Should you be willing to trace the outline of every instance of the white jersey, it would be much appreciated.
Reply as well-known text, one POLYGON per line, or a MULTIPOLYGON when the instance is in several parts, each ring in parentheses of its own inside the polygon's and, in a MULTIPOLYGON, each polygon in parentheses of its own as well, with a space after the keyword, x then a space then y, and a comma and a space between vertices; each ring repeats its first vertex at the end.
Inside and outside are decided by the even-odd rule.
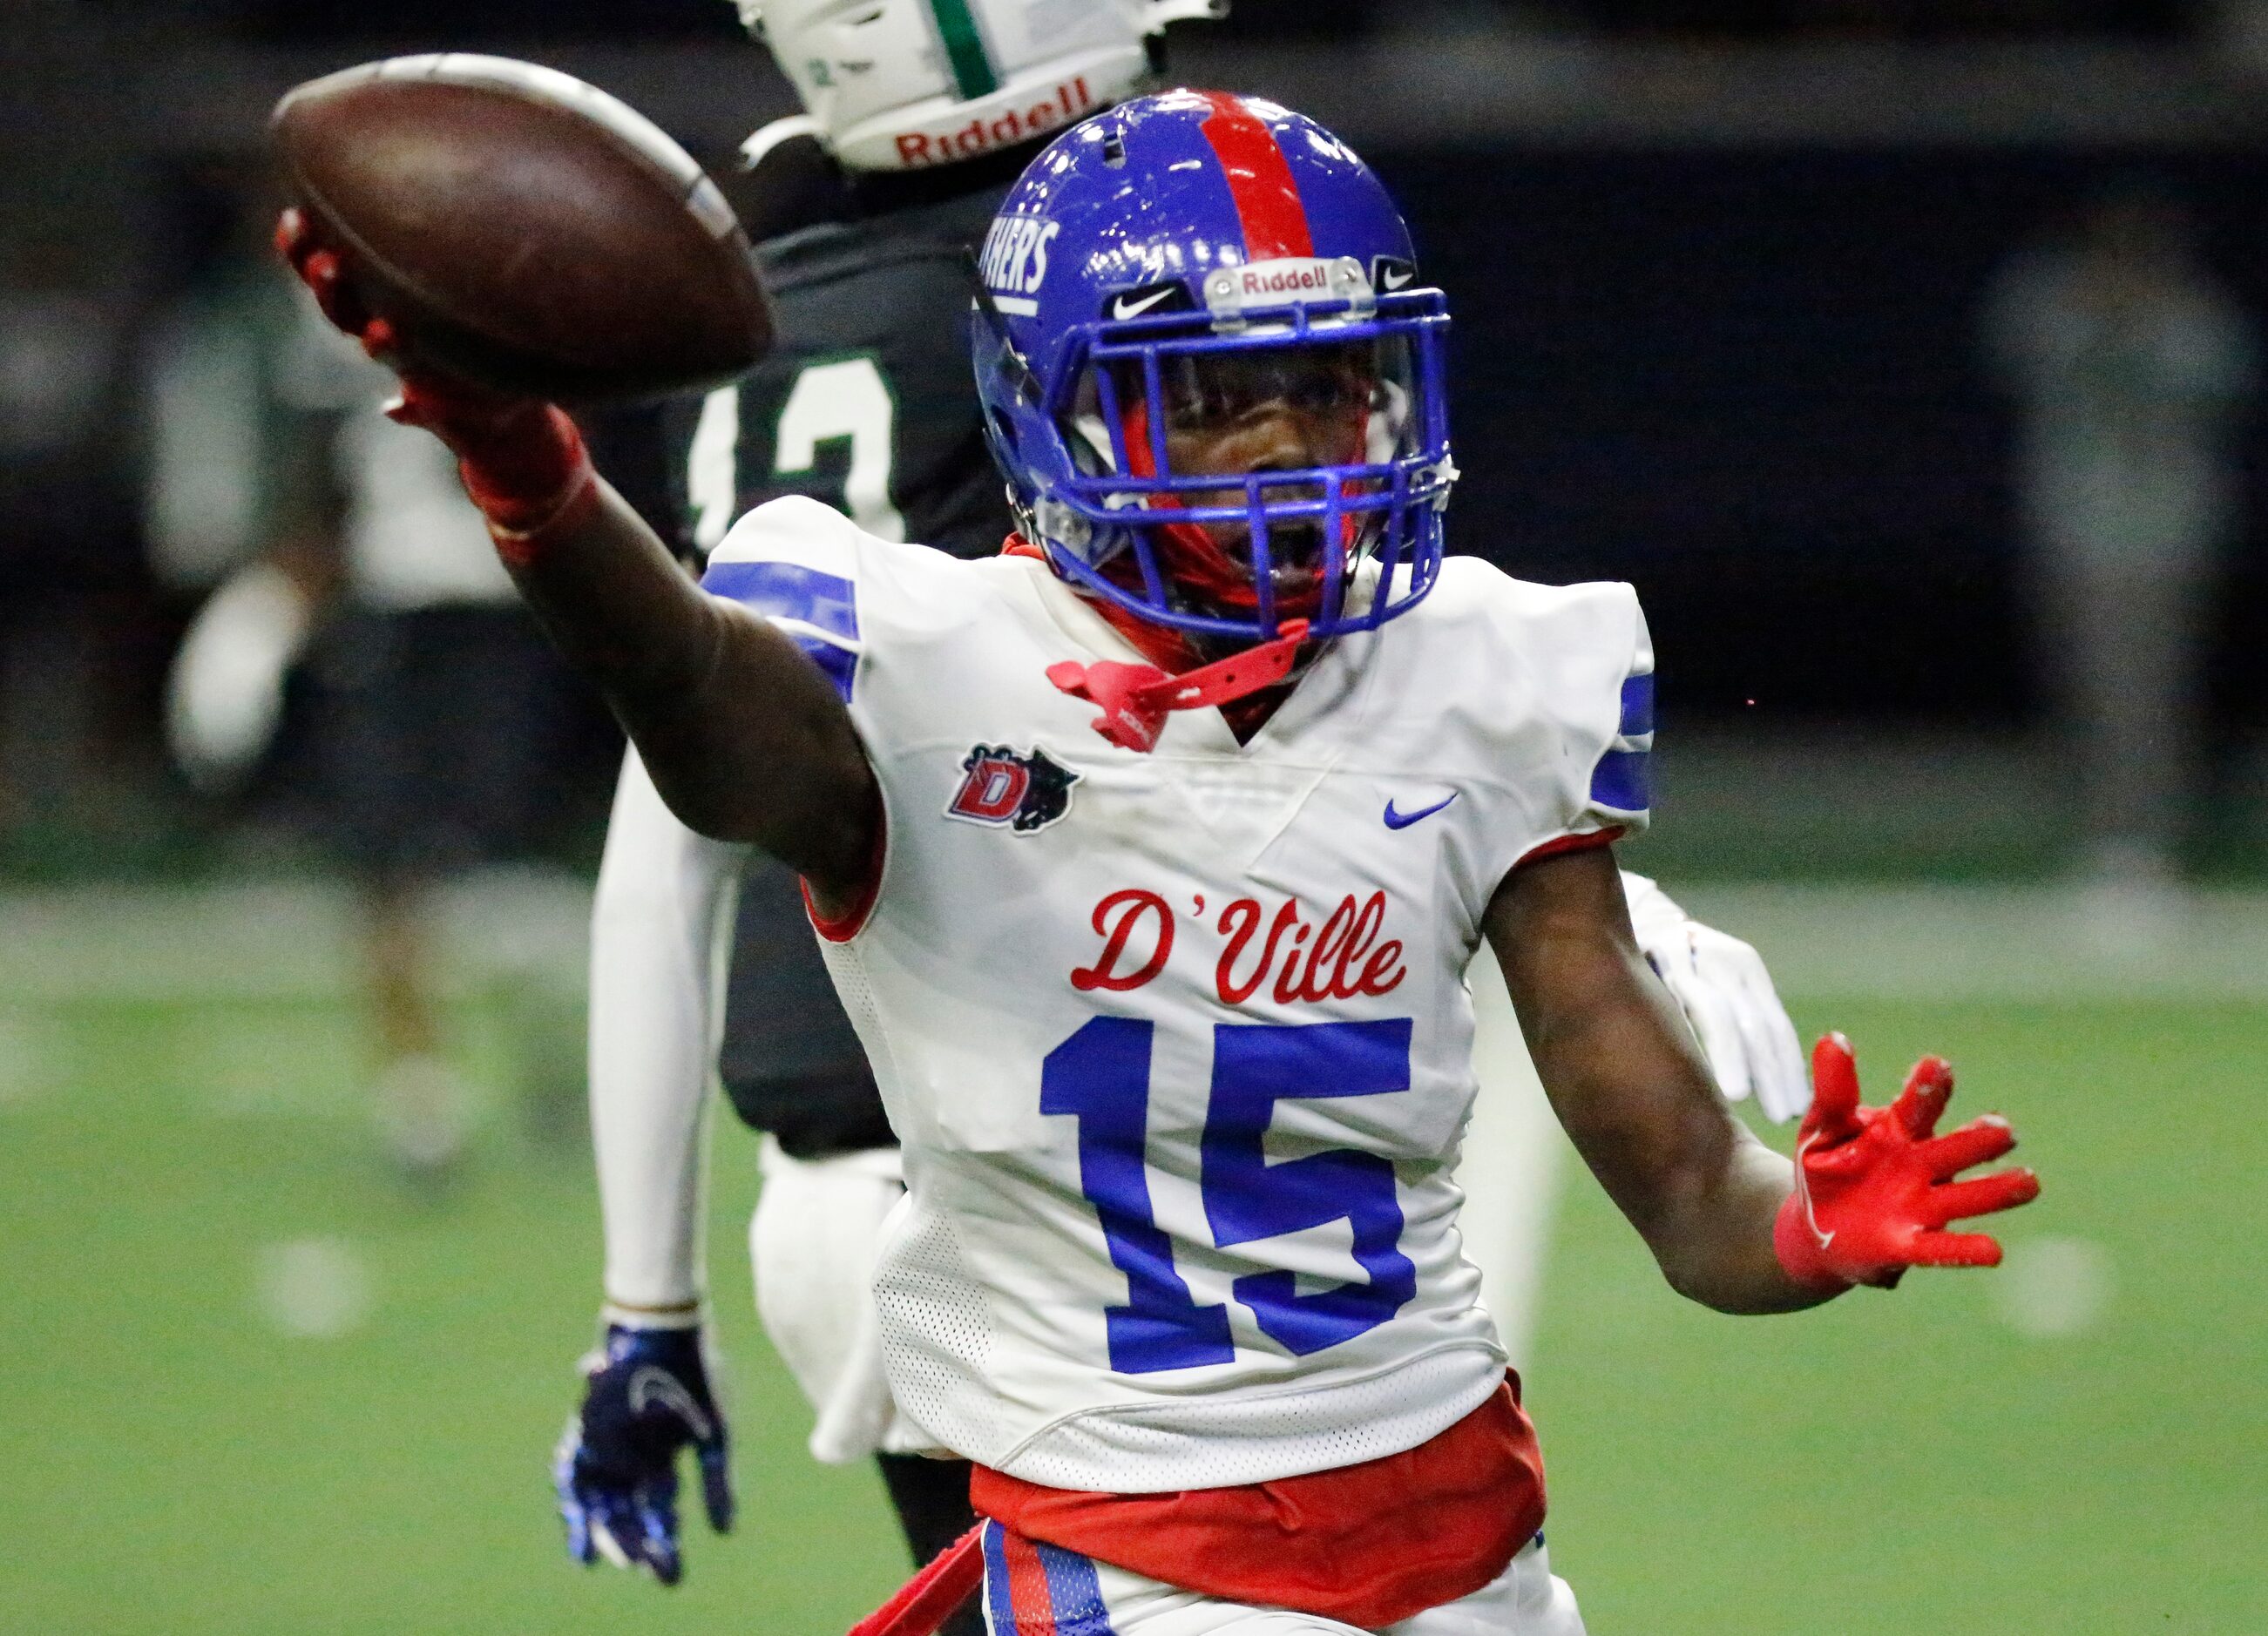
POLYGON ((1256 1483, 1408 1449, 1471 1412, 1501 1381, 1505 1360, 1458 1241, 1453 1170, 1474 1093, 1468 966, 1493 891, 1521 858, 1566 839, 1644 823, 1652 650, 1629 586, 1532 586, 1470 558, 1449 561, 1428 600, 1378 632, 1335 642, 1248 745, 1211 710, 1174 713, 1151 754, 1116 748, 1093 729, 1096 710, 1049 683, 1049 664, 1140 657, 1092 608, 1029 557, 969 562, 873 538, 815 502, 784 498, 744 517, 713 555, 705 584, 768 615, 817 659, 843 694, 881 785, 887 838, 877 897, 856 923, 821 927, 834 974, 902 1142, 909 1197, 876 1272, 888 1376, 900 1405, 946 1448, 1047 1486, 1132 1493, 1256 1483))

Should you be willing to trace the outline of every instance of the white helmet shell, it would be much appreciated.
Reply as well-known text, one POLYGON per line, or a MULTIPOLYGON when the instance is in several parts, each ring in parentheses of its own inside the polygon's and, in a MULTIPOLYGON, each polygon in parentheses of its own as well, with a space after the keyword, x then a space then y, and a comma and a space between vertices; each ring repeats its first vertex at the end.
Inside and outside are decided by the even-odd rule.
POLYGON ((914 171, 968 160, 1057 132, 1144 89, 1150 63, 1144 40, 1174 19, 1221 16, 1227 0, 734 0, 745 25, 768 45, 840 162, 854 171, 914 171))

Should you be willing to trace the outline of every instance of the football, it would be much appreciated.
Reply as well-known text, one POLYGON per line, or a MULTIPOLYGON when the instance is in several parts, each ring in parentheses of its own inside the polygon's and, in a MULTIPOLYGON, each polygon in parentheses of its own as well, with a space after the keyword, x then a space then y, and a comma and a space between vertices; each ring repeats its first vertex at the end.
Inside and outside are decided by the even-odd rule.
POLYGON ((298 86, 279 102, 270 123, 288 190, 321 239, 342 251, 357 296, 393 325, 409 358, 491 386, 575 405, 632 400, 715 385, 745 372, 770 346, 772 317, 748 242, 724 197, 694 159, 659 128, 608 93, 558 71, 508 59, 452 54, 395 58, 337 72, 298 86))

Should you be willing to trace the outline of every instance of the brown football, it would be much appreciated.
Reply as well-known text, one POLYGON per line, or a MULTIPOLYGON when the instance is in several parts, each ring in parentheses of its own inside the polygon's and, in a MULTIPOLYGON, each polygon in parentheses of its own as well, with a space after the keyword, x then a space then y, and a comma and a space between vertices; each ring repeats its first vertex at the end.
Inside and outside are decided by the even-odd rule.
POLYGON ((392 59, 337 72, 297 87, 279 102, 270 124, 289 188, 320 238, 344 252, 357 294, 393 324, 409 356, 483 384, 574 404, 625 400, 712 385, 746 371, 771 345, 772 317, 748 242, 723 197, 696 161, 657 127, 606 92, 558 71, 503 58, 453 54, 392 59))

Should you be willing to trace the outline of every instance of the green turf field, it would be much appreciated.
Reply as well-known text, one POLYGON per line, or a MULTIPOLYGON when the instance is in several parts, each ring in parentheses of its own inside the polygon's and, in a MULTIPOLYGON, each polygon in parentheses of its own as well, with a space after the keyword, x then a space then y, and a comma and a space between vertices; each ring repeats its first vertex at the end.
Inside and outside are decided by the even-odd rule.
MULTIPOLYGON (((720 1144, 711 1264, 733 1370, 743 1528, 723 1544, 693 1528, 688 1582, 677 1593, 564 1563, 543 1475, 595 1302, 596 1216, 583 1163, 530 1148, 498 1118, 463 1195, 438 1208, 409 1206, 366 1156, 352 1031, 335 999, 110 998, 96 988, 0 1001, 0 1185, 6 1198, 0 1325, 0 1632, 32 1633, 475 1632, 839 1632, 902 1576, 878 1486, 865 1471, 821 1471, 800 1453, 805 1414, 754 1330, 740 1230, 753 1192, 753 1147, 727 1130, 720 1144)), ((1997 1105, 2014 1118, 2047 1192, 2007 1229, 2017 1263, 1998 1274, 1923 1276, 1802 1318, 1730 1321, 1680 1304, 1594 1189, 1571 1186, 1529 1393, 1550 1463, 1554 1565, 1575 1584, 1597 1636, 2268 1632, 2268 1281, 2260 1274, 2268 1005, 2255 1001, 1835 1001, 1805 994, 1798 1022, 1851 1031, 1877 1095, 1926 1047, 1955 1058, 1970 1110, 1997 1105)), ((496 1056, 493 1018, 472 1002, 463 1016, 468 1057, 496 1056)))

